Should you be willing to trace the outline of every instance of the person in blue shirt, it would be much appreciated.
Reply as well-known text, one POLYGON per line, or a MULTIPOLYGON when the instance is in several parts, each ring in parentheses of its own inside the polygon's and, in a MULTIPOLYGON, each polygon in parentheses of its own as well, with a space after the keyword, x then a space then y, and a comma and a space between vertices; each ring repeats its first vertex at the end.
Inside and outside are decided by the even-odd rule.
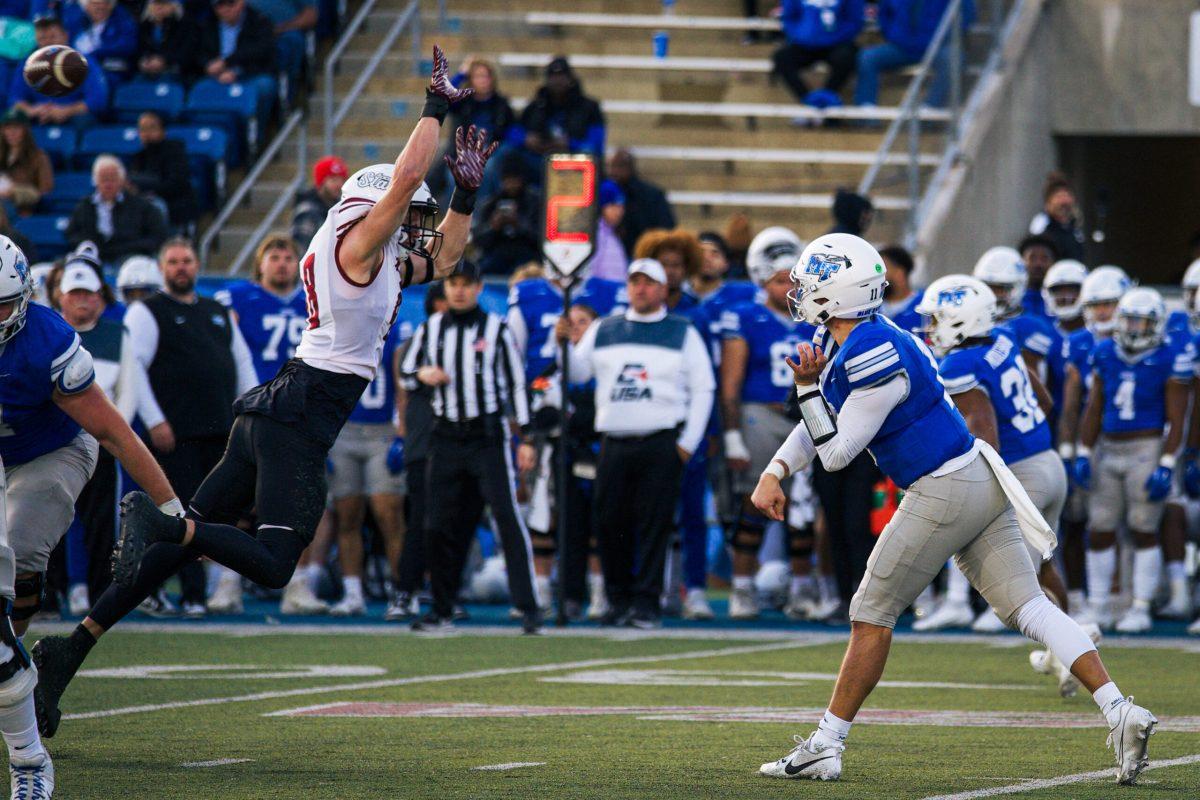
MULTIPOLYGON (((86 128, 94 122, 95 117, 104 113, 109 105, 109 88, 99 63, 88 57, 89 71, 82 85, 62 96, 50 97, 38 93, 26 83, 23 76, 24 62, 14 71, 10 80, 8 103, 26 114, 35 124, 48 125, 61 125, 70 124, 80 128, 86 128)), ((39 49, 51 45, 68 45, 68 36, 62 22, 55 17, 42 17, 35 21, 36 42, 39 49)))
POLYGON ((114 86, 129 78, 134 71, 138 48, 138 27, 131 14, 115 0, 85 0, 81 4, 85 14, 66 20, 67 32, 73 47, 92 61, 99 64, 110 84, 114 86))
POLYGON ((1108 722, 1121 783, 1132 783, 1146 766, 1148 738, 1158 721, 1151 713, 1127 700, 1110 678, 1090 637, 1046 597, 1038 583, 1026 541, 1043 553, 1054 546, 1054 535, 994 448, 973 436, 938 376, 936 364, 923 343, 878 314, 885 282, 883 260, 869 243, 849 234, 828 234, 811 242, 793 271, 792 306, 804 321, 825 327, 821 337, 828 347, 800 344, 795 361, 789 358, 802 418, 763 473, 753 495, 754 505, 772 519, 782 519, 787 500, 779 482, 819 457, 827 470, 841 470, 866 448, 884 473, 907 493, 879 538, 850 607, 851 636, 830 704, 816 731, 781 759, 760 766, 763 776, 833 780, 840 777, 842 756, 853 719, 883 673, 897 617, 933 579, 950 556, 1007 623, 1048 646, 1090 692, 1108 722))
POLYGON ((518 122, 508 128, 506 144, 518 150, 524 159, 530 174, 540 186, 543 159, 546 154, 557 152, 589 153, 601 158, 605 149, 606 127, 604 115, 598 102, 584 94, 580 80, 564 55, 550 60, 545 69, 545 84, 539 88, 521 114, 518 122))
POLYGON ((920 336, 924 321, 922 317, 916 310, 923 297, 923 292, 913 288, 910 281, 915 265, 912 256, 908 250, 898 245, 893 245, 879 250, 884 263, 887 282, 881 313, 891 319, 897 326, 920 336))
POLYGON ((1044 361, 1053 348, 1061 346, 1058 336, 1048 322, 1039 315, 1027 313, 1022 304, 1027 284, 1026 268, 1018 252, 1010 247, 993 247, 982 255, 973 269, 973 276, 989 286, 996 298, 997 322, 1018 344, 1030 372, 1045 380, 1044 361))
POLYGON ((864 0, 784 0, 781 4, 781 20, 786 41, 773 55, 774 72, 783 80, 798 102, 819 108, 843 105, 839 92, 853 73, 858 53, 856 39, 864 24, 864 0), (822 88, 810 90, 800 74, 818 61, 829 64, 829 71, 822 88))
POLYGON ((1043 290, 1045 286, 1045 279, 1051 267, 1059 261, 1058 252, 1054 240, 1043 235, 1028 235, 1018 245, 1017 250, 1026 269, 1027 285, 1021 304, 1027 313, 1040 316, 1052 323, 1057 318, 1048 305, 1049 301, 1043 290))
POLYGON ((125 466, 165 512, 182 516, 183 508, 156 461, 96 383, 94 365, 78 334, 54 310, 30 302, 34 289, 27 261, 18 247, 7 237, 0 235, 0 376, 0 458, 5 514, 0 523, 0 728, 9 749, 14 797, 23 785, 25 797, 48 796, 53 787, 53 767, 33 724, 36 673, 20 639, 39 608, 49 556, 73 520, 76 500, 94 470, 100 444, 125 466), (34 783, 49 785, 45 794, 32 794, 34 783))
POLYGON ((1113 620, 1109 591, 1116 568, 1115 530, 1124 523, 1134 540, 1133 605, 1115 626, 1124 634, 1151 630, 1150 606, 1157 590, 1163 560, 1157 537, 1163 513, 1163 502, 1171 491, 1178 450, 1183 440, 1184 421, 1193 377, 1194 350, 1189 340, 1165 336, 1166 312, 1162 297, 1152 288, 1136 288, 1126 292, 1118 304, 1113 337, 1097 344, 1090 357, 1091 384, 1075 458, 1076 481, 1086 489, 1092 489, 1089 502, 1090 532, 1088 560, 1089 599, 1098 624, 1109 628, 1113 620), (1098 446, 1093 470, 1092 450, 1098 446))

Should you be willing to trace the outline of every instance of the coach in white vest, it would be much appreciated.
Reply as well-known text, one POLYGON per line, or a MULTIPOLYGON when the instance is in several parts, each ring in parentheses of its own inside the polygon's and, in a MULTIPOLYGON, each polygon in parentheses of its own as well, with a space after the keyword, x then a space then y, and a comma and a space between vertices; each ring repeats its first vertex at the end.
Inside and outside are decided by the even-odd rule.
MULTIPOLYGON (((581 383, 595 377, 596 430, 603 436, 592 506, 610 611, 605 623, 649 628, 658 627, 665 558, 672 521, 678 501, 683 466, 701 444, 712 407, 715 384, 710 357, 698 331, 687 318, 666 312, 667 280, 663 266, 654 259, 639 259, 630 265, 628 276, 629 307, 623 316, 608 317, 594 323, 570 352, 570 380, 581 383)), ((567 340, 568 327, 562 319, 555 331, 560 342, 567 340)))

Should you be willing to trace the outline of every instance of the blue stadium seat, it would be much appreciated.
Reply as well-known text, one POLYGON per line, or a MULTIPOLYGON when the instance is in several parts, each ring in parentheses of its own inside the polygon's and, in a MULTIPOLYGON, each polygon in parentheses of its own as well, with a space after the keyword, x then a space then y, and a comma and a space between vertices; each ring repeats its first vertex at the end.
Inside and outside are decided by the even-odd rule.
POLYGON ((106 153, 118 156, 124 160, 142 149, 142 144, 135 126, 99 126, 84 132, 73 162, 81 169, 90 168, 92 162, 97 155, 106 153))
POLYGON ((35 140, 40 148, 47 153, 55 167, 63 167, 71 161, 77 149, 77 133, 75 127, 65 126, 39 126, 32 127, 35 140))
POLYGON ((193 184, 200 202, 205 209, 211 209, 224 199, 229 146, 229 136, 223 127, 177 125, 167 128, 166 138, 183 141, 189 158, 193 184))
POLYGON ((70 214, 78 204, 81 198, 91 195, 94 189, 90 172, 80 171, 56 172, 53 189, 42 198, 42 211, 47 214, 70 214))
POLYGON ((42 260, 53 260, 69 252, 65 233, 69 220, 69 216, 51 215, 35 215, 17 220, 14 227, 34 243, 42 260))
POLYGON ((135 123, 139 115, 144 111, 150 110, 159 112, 169 122, 178 119, 183 112, 185 100, 185 92, 180 84, 166 80, 153 82, 141 80, 135 80, 118 87, 115 92, 112 107, 116 114, 117 121, 135 123))
POLYGON ((248 149, 253 150, 258 136, 256 116, 257 104, 257 92, 254 86, 247 84, 222 84, 212 79, 204 79, 195 84, 188 95, 186 103, 186 114, 188 121, 202 125, 219 125, 230 133, 230 147, 227 154, 231 166, 237 166, 241 163, 244 141, 248 149))

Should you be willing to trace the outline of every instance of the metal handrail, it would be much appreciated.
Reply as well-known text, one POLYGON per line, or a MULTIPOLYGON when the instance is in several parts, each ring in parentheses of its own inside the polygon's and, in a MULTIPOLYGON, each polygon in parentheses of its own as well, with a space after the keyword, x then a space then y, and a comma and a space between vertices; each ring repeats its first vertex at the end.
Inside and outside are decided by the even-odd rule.
POLYGON ((334 109, 334 76, 337 64, 341 59, 353 35, 374 8, 378 0, 366 0, 326 60, 324 67, 324 99, 325 119, 324 144, 326 153, 333 151, 336 128, 345 118, 350 108, 360 95, 367 82, 387 55, 392 45, 407 26, 412 23, 413 72, 420 72, 420 53, 421 23, 419 9, 419 0, 411 0, 393 24, 365 67, 360 71, 351 89, 343 98, 340 104, 334 109))
POLYGON ((307 151, 307 124, 302 124, 299 130, 297 171, 291 180, 277 196, 270 209, 263 217, 239 250, 227 269, 227 274, 232 275, 240 273, 243 265, 251 256, 286 206, 291 203, 305 182, 306 165, 304 155, 307 151))

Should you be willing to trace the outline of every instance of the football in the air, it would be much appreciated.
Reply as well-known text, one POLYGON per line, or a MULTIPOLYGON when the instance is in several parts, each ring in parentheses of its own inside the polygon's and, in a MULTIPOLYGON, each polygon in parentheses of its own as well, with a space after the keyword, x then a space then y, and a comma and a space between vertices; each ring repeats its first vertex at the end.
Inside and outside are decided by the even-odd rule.
POLYGON ((87 76, 89 68, 87 61, 78 51, 63 45, 50 45, 37 50, 27 58, 24 68, 24 79, 29 86, 41 94, 52 97, 62 96, 75 90, 83 83, 87 76))

